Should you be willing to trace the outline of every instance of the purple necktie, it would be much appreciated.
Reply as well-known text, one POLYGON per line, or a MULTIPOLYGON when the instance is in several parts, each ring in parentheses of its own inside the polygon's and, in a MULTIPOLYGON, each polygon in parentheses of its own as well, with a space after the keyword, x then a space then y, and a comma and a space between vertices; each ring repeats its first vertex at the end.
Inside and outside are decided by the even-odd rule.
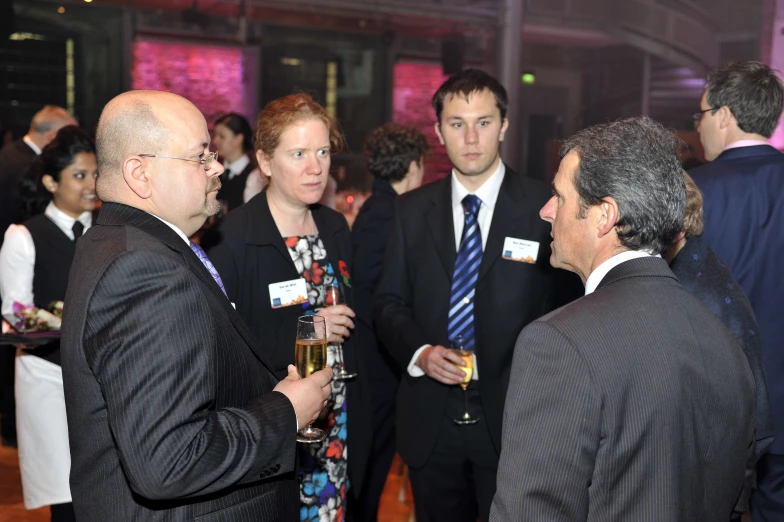
POLYGON ((226 296, 226 292, 221 278, 217 270, 208 257, 205 251, 198 245, 192 242, 189 242, 189 246, 209 272, 222 291, 226 296))

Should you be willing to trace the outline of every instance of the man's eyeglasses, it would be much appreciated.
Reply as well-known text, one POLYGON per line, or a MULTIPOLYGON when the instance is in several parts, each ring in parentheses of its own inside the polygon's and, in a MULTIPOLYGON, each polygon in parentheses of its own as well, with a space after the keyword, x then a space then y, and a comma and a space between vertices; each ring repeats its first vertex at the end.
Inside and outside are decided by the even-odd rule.
POLYGON ((711 107, 711 108, 703 110, 702 110, 692 113, 692 117, 696 125, 702 118, 703 114, 710 111, 715 111, 719 109, 721 107, 711 107))
POLYGON ((198 159, 193 159, 174 157, 151 154, 138 154, 138 156, 143 157, 151 157, 169 159, 176 159, 185 161, 202 163, 203 167, 205 171, 209 171, 218 159, 218 152, 209 152, 204 158, 198 159))

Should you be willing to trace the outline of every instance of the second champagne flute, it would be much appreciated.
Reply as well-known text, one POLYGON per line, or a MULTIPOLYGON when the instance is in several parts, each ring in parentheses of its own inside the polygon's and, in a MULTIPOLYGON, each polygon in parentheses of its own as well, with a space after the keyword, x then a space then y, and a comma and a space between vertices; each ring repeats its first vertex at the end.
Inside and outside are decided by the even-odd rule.
MULTIPOLYGON (((345 304, 337 280, 333 280, 331 284, 325 286, 325 300, 324 307, 334 306, 341 304, 345 304)), ((346 371, 343 359, 343 349, 342 344, 336 344, 336 357, 340 370, 334 374, 334 380, 349 380, 357 377, 357 373, 350 373, 346 371)))
MULTIPOLYGON (((298 318, 295 352, 295 365, 300 376, 304 378, 325 368, 327 357, 327 347, 326 324, 324 317, 311 315, 298 318)), ((307 427, 297 432, 297 441, 303 443, 313 443, 320 442, 326 439, 326 434, 323 430, 313 427, 311 422, 307 427)))

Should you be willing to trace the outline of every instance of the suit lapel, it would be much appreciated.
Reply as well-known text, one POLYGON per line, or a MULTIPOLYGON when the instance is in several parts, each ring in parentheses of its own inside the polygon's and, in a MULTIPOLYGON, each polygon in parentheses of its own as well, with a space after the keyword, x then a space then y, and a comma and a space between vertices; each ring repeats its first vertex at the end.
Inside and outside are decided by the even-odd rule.
POLYGON ((428 226, 429 232, 434 243, 444 269, 450 281, 453 274, 457 249, 454 237, 454 223, 452 209, 451 182, 451 174, 439 182, 443 184, 431 200, 432 205, 425 215, 425 220, 428 226))
POLYGON ((282 236, 276 225, 270 210, 267 198, 266 188, 259 196, 254 198, 246 205, 253 205, 253 211, 250 215, 246 236, 246 243, 259 246, 271 246, 276 249, 290 267, 294 278, 300 277, 282 236))
POLYGON ((274 374, 272 367, 267 361, 253 340, 253 336, 226 296, 217 284, 210 273, 196 255, 177 233, 159 219, 152 215, 138 209, 117 203, 103 203, 97 225, 132 226, 152 236, 174 251, 180 254, 188 267, 206 286, 222 306, 232 323, 248 345, 265 366, 274 374))
POLYGON ((494 210, 487 242, 484 251, 478 281, 485 276, 501 254, 506 237, 514 237, 521 229, 521 220, 530 220, 531 202, 526 200, 526 194, 519 181, 519 175, 507 167, 494 210))

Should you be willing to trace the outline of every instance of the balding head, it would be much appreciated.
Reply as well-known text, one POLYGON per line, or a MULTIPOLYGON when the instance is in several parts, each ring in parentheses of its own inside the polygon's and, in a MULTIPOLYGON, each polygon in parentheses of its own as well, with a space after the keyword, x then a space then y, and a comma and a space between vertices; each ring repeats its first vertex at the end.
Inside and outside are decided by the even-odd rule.
POLYGON ((99 176, 96 187, 99 198, 104 201, 121 203, 141 209, 176 225, 188 235, 200 227, 206 217, 213 214, 216 207, 215 192, 220 185, 218 177, 223 170, 217 160, 207 173, 204 169, 204 164, 199 161, 208 154, 210 138, 206 122, 198 108, 185 98, 168 92, 138 90, 120 94, 106 105, 99 120, 96 137, 96 148, 99 176))
POLYGON ((65 109, 61 107, 52 105, 48 105, 35 114, 31 122, 30 128, 27 136, 41 149, 50 143, 61 128, 70 125, 77 125, 75 118, 65 109))

